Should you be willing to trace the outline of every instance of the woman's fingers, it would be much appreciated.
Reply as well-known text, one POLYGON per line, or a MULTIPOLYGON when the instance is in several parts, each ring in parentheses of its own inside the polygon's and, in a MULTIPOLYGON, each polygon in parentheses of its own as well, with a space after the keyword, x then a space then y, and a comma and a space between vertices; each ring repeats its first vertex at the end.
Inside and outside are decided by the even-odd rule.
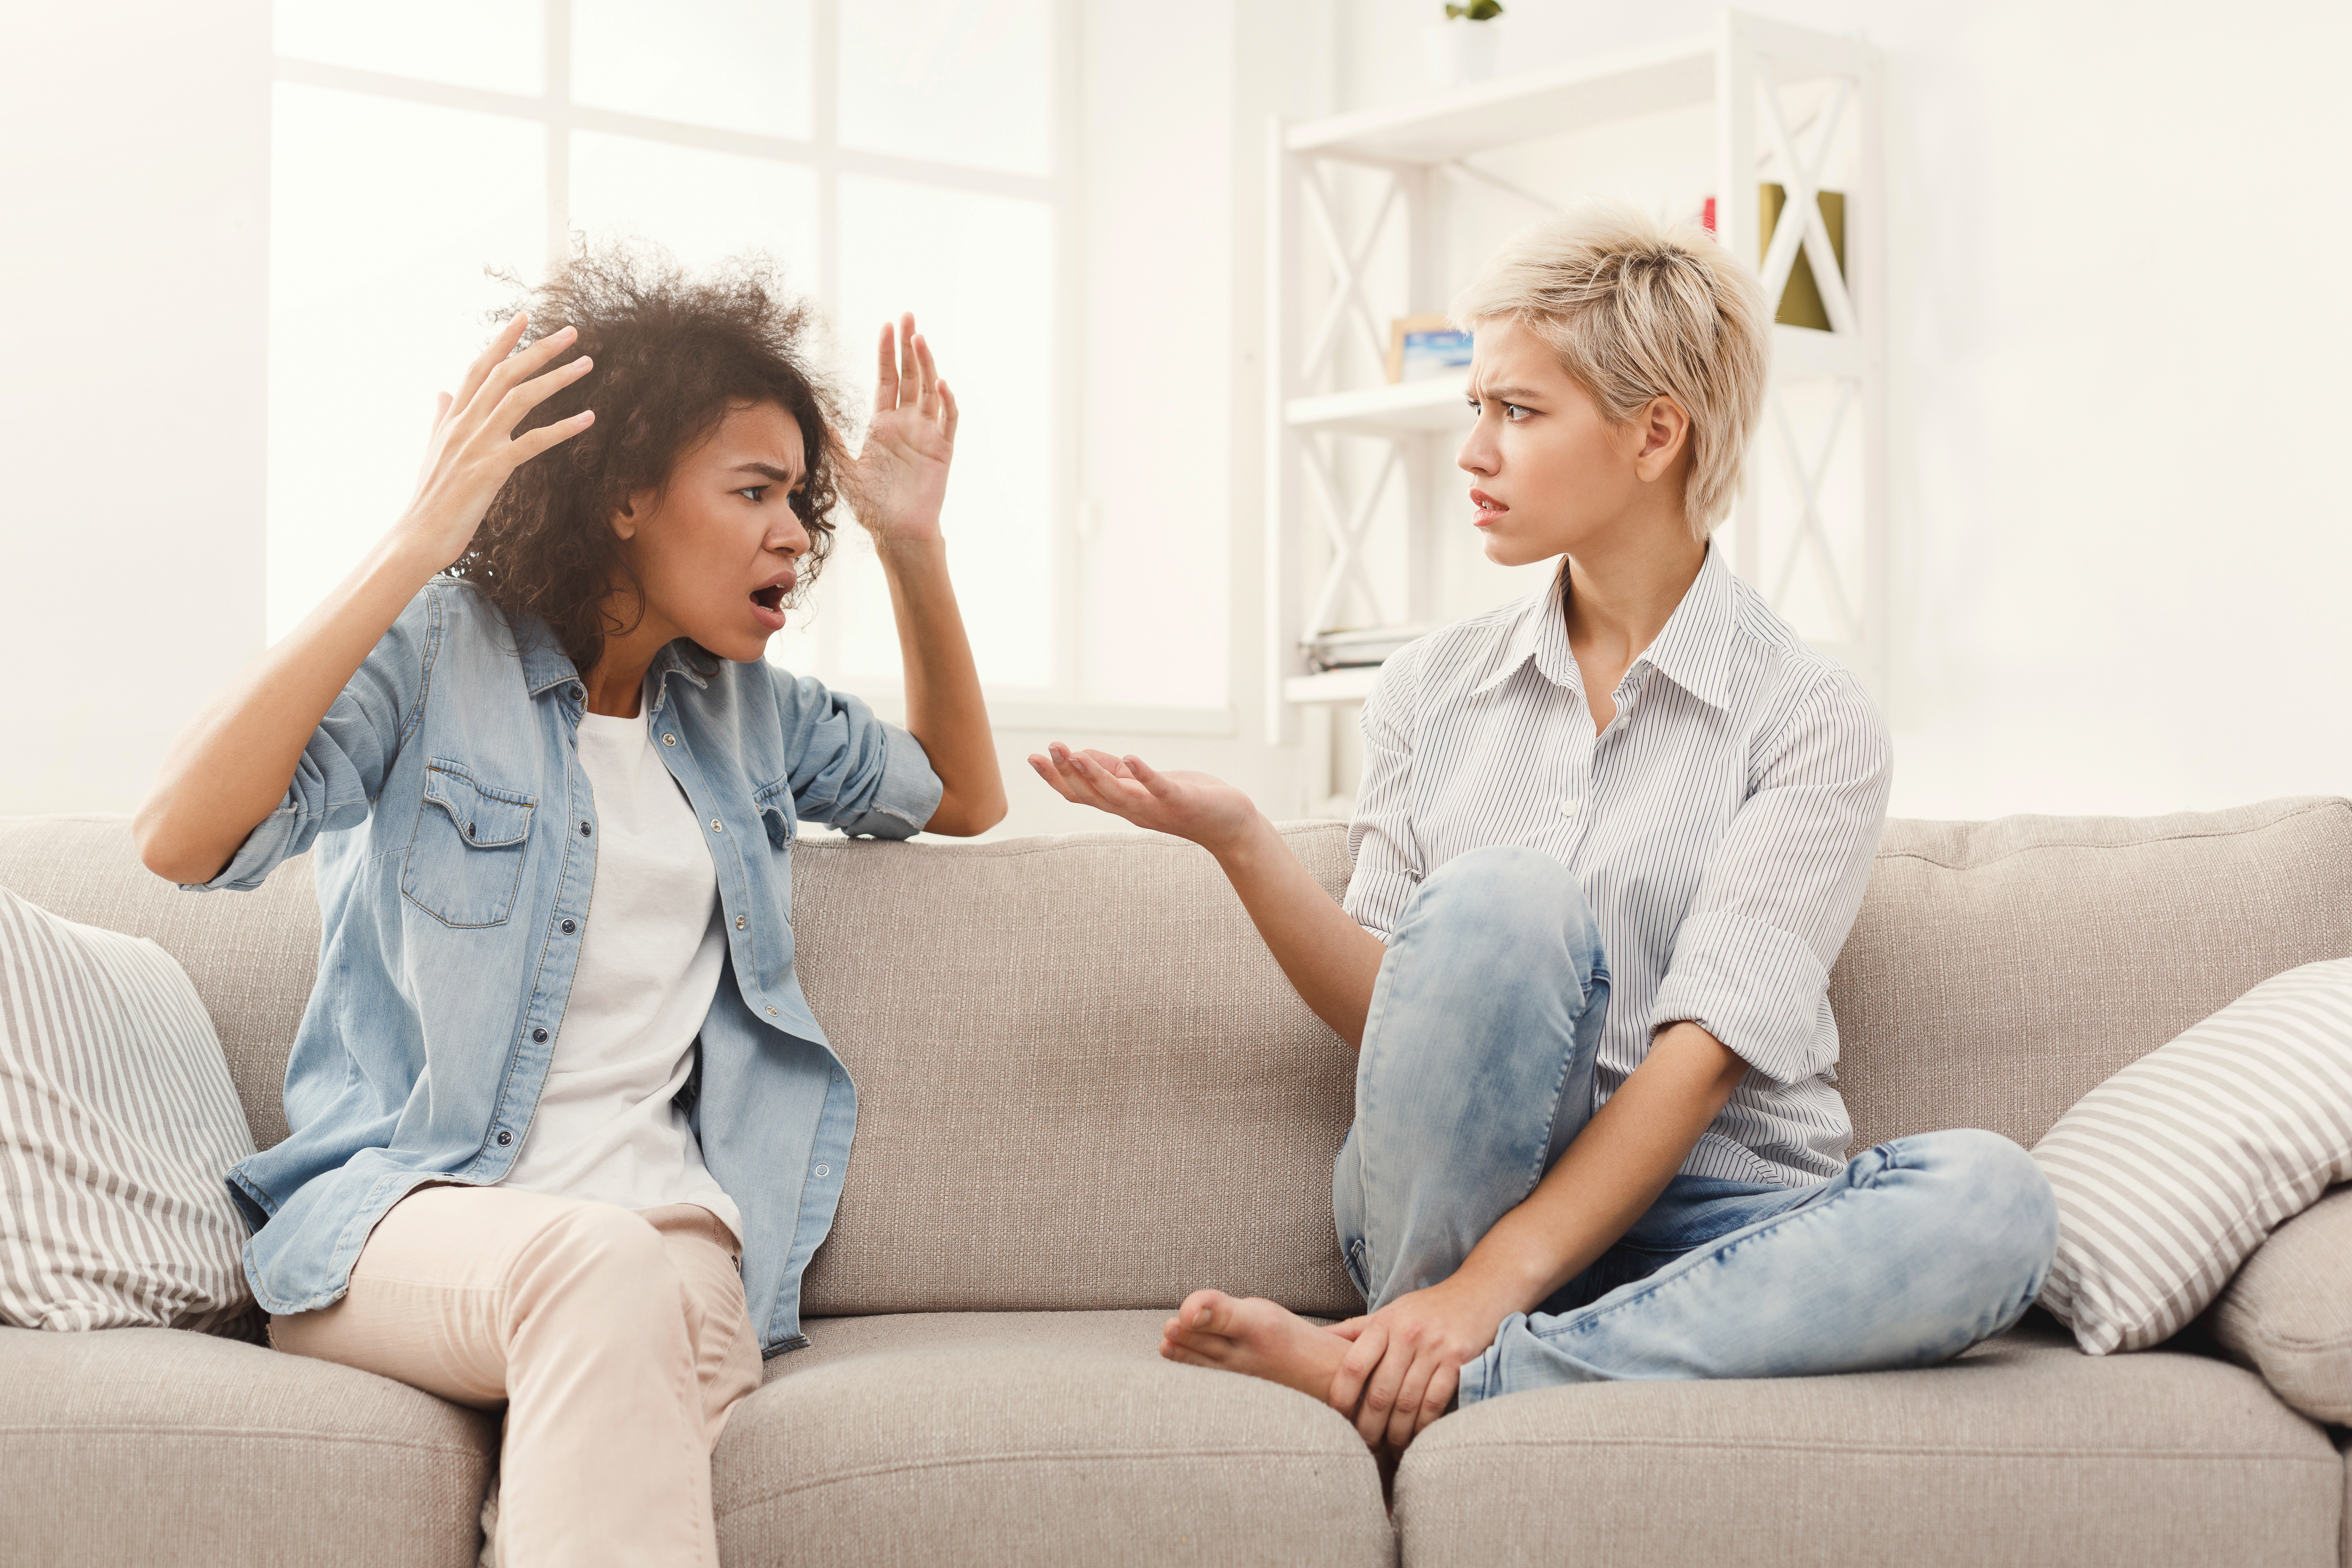
POLYGON ((944 437, 952 444, 958 422, 958 407, 953 394, 943 379, 939 385, 941 405, 940 425, 944 437))
POLYGON ((918 333, 912 340, 917 361, 919 395, 916 405, 919 412, 926 418, 937 418, 940 376, 928 340, 918 333))
POLYGON ((1343 1357, 1328 1396, 1328 1403, 1343 1415, 1354 1419, 1369 1376, 1381 1363, 1387 1346, 1388 1336, 1386 1327, 1377 1320, 1367 1320, 1357 1333, 1353 1348, 1343 1357))
POLYGON ((467 406, 475 395, 499 363, 506 360, 528 326, 528 312, 517 312, 469 366, 453 399, 453 405, 460 410, 467 406))
POLYGON ((905 312, 898 322, 898 405, 903 406, 919 402, 921 391, 919 363, 915 347, 916 329, 913 312, 905 312))
POLYGON ((1410 1352, 1405 1347, 1391 1342, 1369 1380, 1356 1420, 1357 1428, 1368 1446, 1378 1445, 1386 1434, 1405 1373, 1410 1369, 1410 1352))
POLYGON ((594 422, 593 410, 584 410, 578 414, 527 432, 511 443, 509 449, 518 467, 553 447, 585 430, 594 422))
POLYGON ((583 354, 567 364, 513 387, 499 402, 495 423, 495 434, 509 436, 530 410, 547 398, 586 374, 593 367, 593 360, 583 354))
POLYGON ((1422 1425, 1419 1418, 1426 1391, 1440 1363, 1440 1359, 1425 1352, 1406 1370, 1386 1426, 1386 1439, 1390 1446, 1400 1449, 1408 1445, 1422 1425))
POLYGON ((1423 1396, 1421 1408, 1416 1417, 1415 1433, 1424 1429, 1448 1412, 1458 1391, 1460 1367, 1448 1361, 1442 1361, 1431 1377, 1423 1396))
POLYGON ((1129 755, 1123 760, 1129 773, 1156 797, 1164 801, 1171 797, 1175 787, 1153 770, 1139 756, 1129 755))
POLYGON ((875 401, 875 413, 884 413, 895 410, 898 404, 900 388, 894 339, 895 324, 886 321, 882 326, 877 347, 877 382, 875 401))

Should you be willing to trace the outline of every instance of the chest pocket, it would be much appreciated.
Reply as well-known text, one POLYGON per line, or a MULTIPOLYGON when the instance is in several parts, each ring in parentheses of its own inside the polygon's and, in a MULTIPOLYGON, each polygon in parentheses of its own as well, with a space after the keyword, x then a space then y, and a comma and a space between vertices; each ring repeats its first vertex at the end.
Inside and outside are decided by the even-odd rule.
POLYGON ((400 885, 405 897, 446 925, 462 928, 493 927, 509 920, 520 883, 536 798, 481 783, 455 763, 434 758, 427 763, 424 795, 400 885))
POLYGON ((768 841, 780 858, 788 856, 798 829, 787 784, 781 782, 756 795, 753 804, 760 815, 768 841))

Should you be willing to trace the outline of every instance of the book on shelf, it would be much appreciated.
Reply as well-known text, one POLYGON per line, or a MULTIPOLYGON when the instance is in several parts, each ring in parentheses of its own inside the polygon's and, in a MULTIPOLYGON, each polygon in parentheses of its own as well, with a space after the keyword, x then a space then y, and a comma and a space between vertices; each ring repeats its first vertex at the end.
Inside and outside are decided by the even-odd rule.
POLYGON ((1301 647, 1311 672, 1322 673, 1336 669, 1374 667, 1382 663, 1394 652, 1433 629, 1436 623, 1416 623, 1403 626, 1339 629, 1315 634, 1301 640, 1301 647))

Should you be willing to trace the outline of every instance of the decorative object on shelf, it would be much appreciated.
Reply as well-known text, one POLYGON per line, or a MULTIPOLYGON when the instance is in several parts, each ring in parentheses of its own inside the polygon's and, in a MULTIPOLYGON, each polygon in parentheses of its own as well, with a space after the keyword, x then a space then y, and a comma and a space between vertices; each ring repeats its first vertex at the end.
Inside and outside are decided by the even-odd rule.
MULTIPOLYGON (((1776 323, 1825 331, 1835 330, 1807 254, 1801 248, 1796 253, 1775 316, 1776 323)), ((1843 279, 1844 275, 1845 247, 1844 193, 1822 190, 1817 193, 1817 204, 1843 279)), ((1785 187, 1777 182, 1759 183, 1759 262, 1766 255, 1786 202, 1785 187)), ((1717 197, 1706 197, 1699 223, 1708 233, 1717 233, 1717 197)))
POLYGON ((1436 627, 1434 623, 1418 623, 1410 625, 1327 631, 1304 638, 1301 645, 1309 670, 1318 674, 1335 669, 1377 667, 1396 651, 1436 627))
POLYGON ((1469 365, 1472 358, 1472 333, 1454 329, 1443 314, 1419 314, 1392 320, 1386 367, 1387 381, 1391 384, 1426 380, 1469 365))
POLYGON ((1503 8, 1497 0, 1469 0, 1463 4, 1448 3, 1444 7, 1447 21, 1428 26, 1423 31, 1433 84, 1440 88, 1452 88, 1491 78, 1496 72, 1498 37, 1490 24, 1499 16, 1503 8))
MULTIPOLYGON (((1805 250, 1798 249, 1774 319, 1781 324, 1825 331, 1833 331, 1826 304, 1805 250)), ((1824 190, 1817 192, 1817 205, 1837 262, 1841 280, 1844 279, 1845 249, 1845 197, 1843 192, 1824 190)), ((1759 257, 1761 261, 1787 199, 1784 186, 1778 183, 1763 183, 1759 189, 1759 257)))

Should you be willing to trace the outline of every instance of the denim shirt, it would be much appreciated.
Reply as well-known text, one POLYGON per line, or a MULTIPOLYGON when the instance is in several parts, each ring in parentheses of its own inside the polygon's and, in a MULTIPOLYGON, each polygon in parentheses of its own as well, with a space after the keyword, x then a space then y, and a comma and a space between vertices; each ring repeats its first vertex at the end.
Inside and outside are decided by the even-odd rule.
MULTIPOLYGON (((322 931, 318 978, 289 1059, 284 1096, 290 1136, 232 1169, 227 1183, 253 1229, 241 1256, 257 1297, 274 1314, 318 1310, 340 1299, 373 1225, 402 1197, 424 1184, 496 1184, 520 1151, 559 1039, 593 902, 599 818, 575 740, 586 693, 571 661, 538 623, 512 630, 468 584, 437 577, 413 601, 348 684, 308 742, 287 795, 205 889, 253 889, 283 860, 314 847, 322 931)), ((701 1029, 690 1116, 709 1172, 742 1211, 742 1278, 763 1355, 799 1347, 799 1280, 837 1208, 856 1121, 856 1089, 805 1003, 793 972, 789 859, 801 820, 884 837, 910 837, 935 811, 942 788, 919 743, 854 698, 757 663, 721 662, 711 674, 674 644, 648 669, 643 700, 658 752, 705 827, 722 907, 728 963, 701 1029)))

